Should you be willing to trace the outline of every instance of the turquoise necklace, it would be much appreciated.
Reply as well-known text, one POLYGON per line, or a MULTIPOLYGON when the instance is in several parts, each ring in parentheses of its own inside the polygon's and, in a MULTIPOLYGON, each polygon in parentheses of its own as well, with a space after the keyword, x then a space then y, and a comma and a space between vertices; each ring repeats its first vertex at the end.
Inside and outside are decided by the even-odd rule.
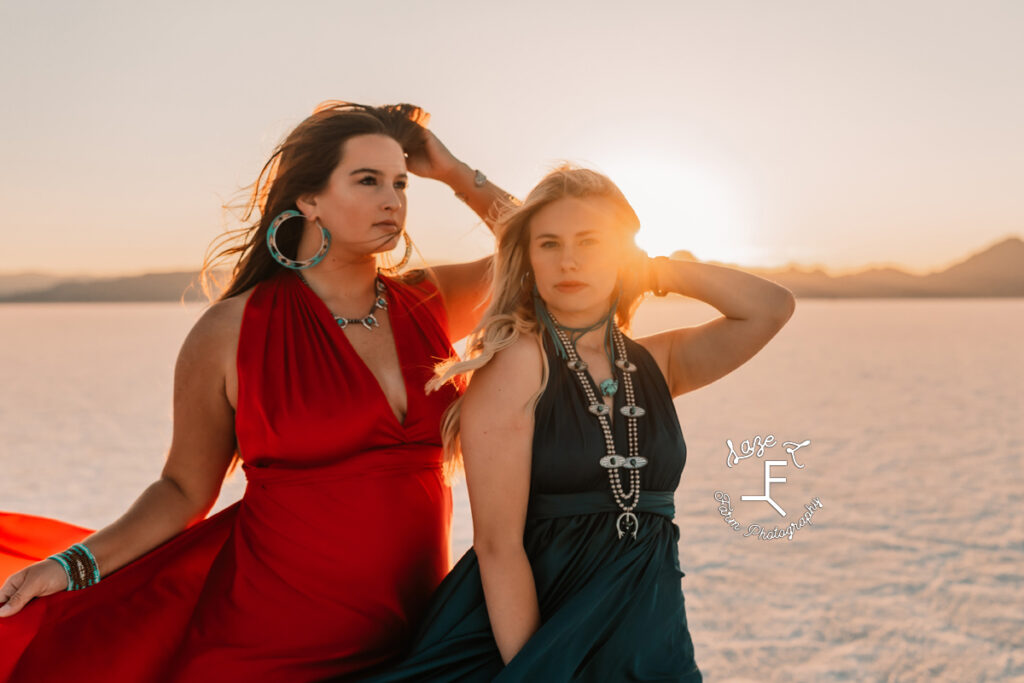
MULTIPOLYGON (((614 324, 614 313, 618 303, 618 297, 605 318, 586 328, 568 328, 559 324, 546 309, 535 288, 534 301, 537 319, 551 335, 556 351, 575 375, 586 397, 588 411, 598 419, 605 440, 605 455, 599 459, 600 466, 607 470, 612 496, 620 512, 615 521, 618 538, 629 536, 636 540, 639 527, 639 519, 637 515, 641 492, 640 470, 648 464, 647 458, 640 456, 638 418, 646 414, 646 410, 636 404, 636 396, 631 375, 638 370, 637 365, 629 361, 623 336, 614 324), (628 441, 628 453, 624 456, 617 453, 609 417, 610 409, 603 400, 597 397, 591 384, 587 379, 587 364, 579 357, 575 342, 582 335, 599 328, 603 324, 607 324, 606 346, 613 369, 617 367, 622 373, 625 391, 625 404, 618 409, 625 418, 628 441), (622 469, 627 483, 623 484, 622 469), (615 360, 616 350, 619 358, 615 360)), ((607 393, 602 381, 601 394, 612 395, 618 389, 617 385, 607 393)))
MULTIPOLYGON (((619 300, 618 294, 609 310, 608 314, 591 326, 578 328, 568 327, 554 320, 540 297, 538 290, 534 284, 533 292, 535 313, 538 320, 547 330, 553 342, 556 351, 560 358, 569 361, 569 355, 560 332, 565 332, 565 339, 578 357, 576 343, 582 336, 605 325, 606 331, 604 342, 604 346, 613 374, 615 369, 614 316, 619 300)), ((599 388, 603 396, 614 396, 620 386, 618 380, 613 377, 600 382, 599 388)))
MULTIPOLYGON (((375 299, 369 311, 366 316, 355 318, 347 318, 331 313, 335 321, 340 328, 344 329, 350 324, 360 323, 367 329, 372 331, 374 327, 379 327, 379 322, 376 317, 375 312, 378 310, 388 310, 388 303, 385 297, 387 289, 380 277, 375 277, 375 299)), ((307 280, 301 273, 296 272, 301 281, 312 291, 307 280)))

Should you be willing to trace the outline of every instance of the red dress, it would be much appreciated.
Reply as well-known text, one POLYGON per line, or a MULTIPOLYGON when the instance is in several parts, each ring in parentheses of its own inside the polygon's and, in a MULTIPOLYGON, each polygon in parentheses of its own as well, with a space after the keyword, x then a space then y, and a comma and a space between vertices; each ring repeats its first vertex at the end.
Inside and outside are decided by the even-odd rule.
MULTIPOLYGON (((17 615, 0 619, 0 681, 310 681, 362 671, 402 653, 429 598, 450 566, 451 494, 441 475, 440 418, 457 391, 449 387, 427 396, 423 388, 435 362, 452 354, 441 297, 427 281, 413 286, 386 277, 390 317, 409 402, 405 422, 400 424, 375 378, 348 341, 323 302, 290 271, 258 285, 245 307, 237 356, 239 387, 235 424, 238 447, 248 483, 242 500, 197 524, 88 589, 35 599, 17 615)), ((0 577, 80 540, 88 531, 50 520, 0 513, 0 577)))

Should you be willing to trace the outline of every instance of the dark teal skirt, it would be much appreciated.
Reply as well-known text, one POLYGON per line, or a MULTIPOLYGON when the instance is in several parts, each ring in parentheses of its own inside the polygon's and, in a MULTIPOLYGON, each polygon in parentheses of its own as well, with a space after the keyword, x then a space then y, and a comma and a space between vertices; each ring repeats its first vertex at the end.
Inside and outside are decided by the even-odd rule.
POLYGON ((637 538, 619 538, 614 524, 619 512, 606 492, 532 496, 523 542, 533 570, 541 613, 541 627, 508 664, 504 666, 490 628, 475 551, 470 549, 442 582, 408 656, 394 667, 364 680, 381 681, 667 681, 693 683, 702 682, 687 624, 678 553, 679 530, 675 524, 672 492, 640 492, 639 523, 637 538))

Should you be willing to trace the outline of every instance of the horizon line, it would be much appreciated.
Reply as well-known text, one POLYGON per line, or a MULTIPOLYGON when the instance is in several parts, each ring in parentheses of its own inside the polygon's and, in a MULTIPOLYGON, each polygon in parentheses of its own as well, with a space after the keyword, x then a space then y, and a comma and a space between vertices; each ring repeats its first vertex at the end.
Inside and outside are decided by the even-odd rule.
MULTIPOLYGON (((992 241, 986 246, 974 249, 941 265, 929 266, 924 268, 914 267, 895 261, 874 261, 859 265, 842 267, 818 263, 801 263, 794 261, 788 261, 779 265, 766 265, 733 263, 716 259, 697 259, 702 262, 725 264, 744 269, 773 270, 800 270, 805 272, 824 271, 828 276, 837 277, 858 273, 874 269, 897 269, 912 275, 926 275, 944 270, 994 246, 1013 239, 1024 242, 1024 237, 1012 233, 992 241)), ((201 266, 160 266, 147 269, 123 271, 96 271, 78 270, 56 271, 36 270, 0 271, 0 277, 51 277, 65 279, 85 278, 96 279, 115 279, 137 277, 154 274, 185 273, 197 273, 201 271, 201 266)), ((439 260, 431 262, 432 266, 445 265, 462 262, 451 260, 439 260)), ((424 260, 414 257, 410 266, 414 268, 423 266, 424 260)), ((672 253, 684 252, 693 254, 688 249, 679 249, 672 253)))

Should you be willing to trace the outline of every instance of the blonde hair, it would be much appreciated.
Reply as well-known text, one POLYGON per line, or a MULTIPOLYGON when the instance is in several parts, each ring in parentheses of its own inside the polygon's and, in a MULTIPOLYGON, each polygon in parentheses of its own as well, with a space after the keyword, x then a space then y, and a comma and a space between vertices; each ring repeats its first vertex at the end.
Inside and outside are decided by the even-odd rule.
MULTIPOLYGON (((512 345, 522 336, 531 336, 541 343, 540 328, 534 311, 532 274, 529 261, 530 222, 540 209, 562 198, 599 198, 607 200, 627 245, 618 273, 622 287, 615 314, 617 326, 628 331, 633 314, 646 289, 644 261, 647 255, 635 245, 634 239, 639 227, 639 219, 622 192, 608 177, 595 171, 563 164, 550 172, 538 183, 520 205, 506 204, 501 210, 495 227, 498 243, 491 274, 491 300, 480 321, 468 338, 464 360, 450 359, 435 366, 435 376, 426 385, 428 391, 435 391, 448 382, 462 384, 470 379, 473 372, 487 365, 498 352, 512 345)), ((442 418, 441 431, 445 461, 445 474, 450 480, 461 470, 460 419, 462 397, 458 397, 449 407, 442 418)), ((548 375, 546 354, 542 354, 543 362, 541 387, 530 401, 531 409, 544 391, 548 375)))

